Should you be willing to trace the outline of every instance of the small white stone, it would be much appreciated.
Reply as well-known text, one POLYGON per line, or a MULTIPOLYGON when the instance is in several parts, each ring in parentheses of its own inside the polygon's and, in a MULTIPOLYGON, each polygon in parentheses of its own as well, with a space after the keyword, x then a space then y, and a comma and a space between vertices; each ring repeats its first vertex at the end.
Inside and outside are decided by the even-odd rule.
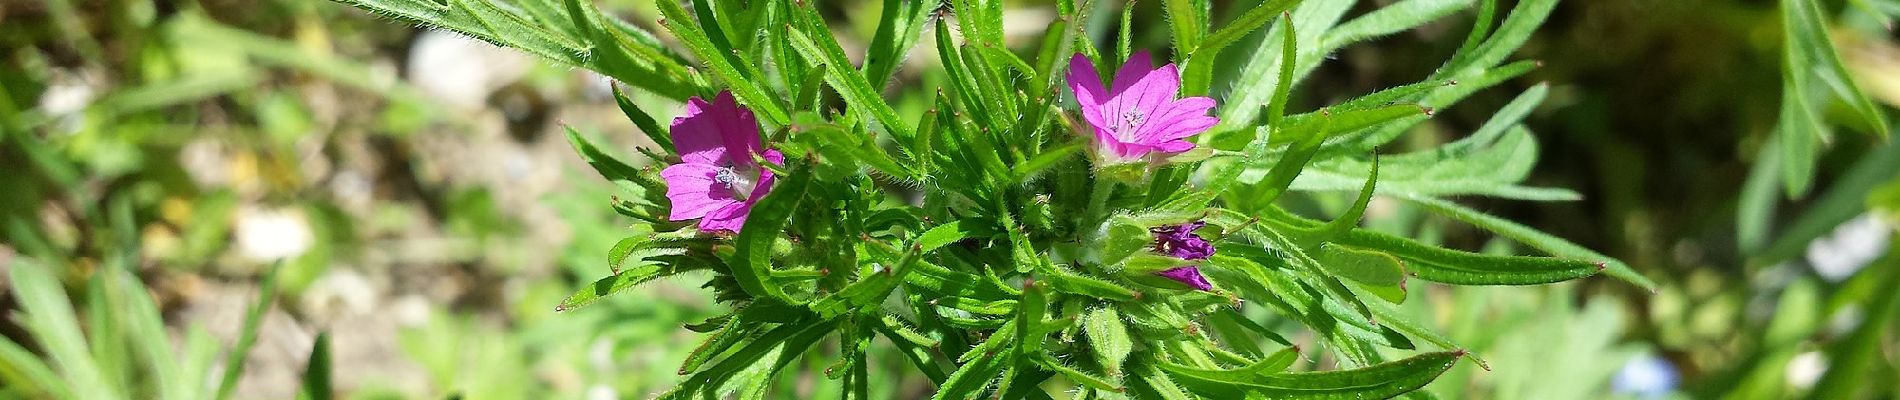
POLYGON ((314 314, 327 316, 333 318, 348 315, 363 315, 377 311, 379 291, 365 275, 350 268, 331 268, 307 289, 301 300, 304 307, 314 314))
POLYGON ((490 93, 519 79, 527 73, 533 62, 517 52, 496 47, 489 43, 452 33, 431 30, 421 33, 412 47, 406 75, 411 82, 433 96, 447 103, 466 108, 480 108, 486 101, 490 93))
POLYGON ((1829 281, 1838 282, 1851 276, 1886 252, 1889 240, 1893 232, 1891 227, 1873 214, 1863 214, 1838 226, 1829 234, 1810 242, 1805 257, 1818 274, 1829 281))
POLYGON ((51 84, 45 90, 39 99, 38 108, 47 114, 58 117, 64 117, 81 111, 92 102, 96 94, 94 86, 86 79, 78 77, 74 74, 58 74, 51 84))
POLYGON ((587 400, 614 400, 620 398, 616 390, 610 386, 605 384, 596 384, 589 387, 586 393, 587 400))
POLYGON ((253 261, 266 262, 286 259, 298 256, 309 250, 314 242, 314 235, 306 219, 299 209, 277 209, 265 210, 246 207, 240 210, 237 217, 235 233, 239 252, 242 256, 253 261))
POLYGON ((1786 383, 1790 386, 1799 389, 1811 388, 1822 376, 1828 368, 1827 360, 1823 354, 1813 351, 1796 355, 1787 365, 1785 372, 1786 383))

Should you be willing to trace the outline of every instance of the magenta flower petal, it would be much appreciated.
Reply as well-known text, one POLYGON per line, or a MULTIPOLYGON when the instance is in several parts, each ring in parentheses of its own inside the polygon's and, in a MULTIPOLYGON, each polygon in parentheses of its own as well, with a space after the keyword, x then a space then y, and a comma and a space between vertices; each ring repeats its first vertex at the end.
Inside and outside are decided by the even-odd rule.
POLYGON ((710 232, 738 232, 742 227, 753 205, 753 202, 738 202, 708 213, 699 223, 700 230, 710 232))
POLYGON ((715 164, 728 163, 726 152, 727 147, 719 133, 721 128, 712 119, 720 117, 709 112, 713 108, 711 104, 697 97, 692 97, 687 100, 685 115, 675 118, 670 128, 670 135, 683 162, 695 164, 715 164))
POLYGON ((667 197, 671 204, 669 220, 679 221, 704 217, 715 210, 740 203, 732 191, 725 188, 715 180, 720 168, 708 164, 685 163, 669 166, 661 171, 661 176, 667 183, 667 197))
POLYGON ((701 231, 737 233, 754 203, 772 189, 775 178, 769 171, 759 166, 753 155, 759 155, 775 164, 784 162, 782 154, 764 147, 755 117, 750 111, 739 105, 729 92, 722 91, 710 103, 697 97, 689 98, 685 115, 674 119, 671 133, 682 162, 665 168, 660 174, 667 184, 667 196, 671 206, 669 219, 678 221, 699 218, 701 231))
POLYGON ((1101 102, 1109 98, 1109 92, 1102 86, 1102 81, 1093 64, 1087 57, 1081 54, 1076 54, 1072 58, 1066 77, 1069 85, 1081 106, 1084 119, 1094 126, 1106 126, 1101 107, 1101 102))
POLYGON ((1155 67, 1149 54, 1143 51, 1134 53, 1123 65, 1106 93, 1101 88, 1098 72, 1086 58, 1078 54, 1072 58, 1067 76, 1071 90, 1075 94, 1085 120, 1092 126, 1098 154, 1106 159, 1124 161, 1136 159, 1154 152, 1175 153, 1191 150, 1195 145, 1182 139, 1204 132, 1218 123, 1217 119, 1206 114, 1216 105, 1211 98, 1201 97, 1178 99, 1181 83, 1178 67, 1171 63, 1155 67))
POLYGON ((1169 279, 1185 284, 1198 290, 1205 291, 1211 290, 1212 286, 1198 270, 1198 268, 1193 266, 1184 266, 1158 272, 1154 274, 1169 279))

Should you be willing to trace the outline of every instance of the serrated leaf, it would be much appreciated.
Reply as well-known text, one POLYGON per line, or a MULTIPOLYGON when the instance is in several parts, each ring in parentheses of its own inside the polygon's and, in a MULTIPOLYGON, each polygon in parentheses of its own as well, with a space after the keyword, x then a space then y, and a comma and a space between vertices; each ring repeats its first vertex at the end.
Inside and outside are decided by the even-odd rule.
POLYGON ((929 253, 947 245, 967 239, 988 237, 993 236, 997 233, 992 225, 986 222, 973 219, 966 219, 936 226, 920 235, 916 240, 922 252, 929 253))
POLYGON ((1126 301, 1133 300, 1138 297, 1136 291, 1111 282, 1087 276, 1059 271, 1052 273, 1046 273, 1041 276, 1054 290, 1065 293, 1117 301, 1126 301))
POLYGON ((1012 167, 1013 181, 1020 184, 1029 182, 1053 166, 1079 153, 1084 146, 1078 142, 1047 149, 1024 162, 1012 167))
POLYGON ((669 131, 661 127, 651 115, 641 110, 621 90, 618 84, 612 86, 612 92, 618 107, 640 131, 662 149, 668 152, 675 152, 674 146, 669 135, 669 131))
POLYGON ((747 106, 761 115, 765 121, 773 125, 784 126, 790 122, 789 116, 777 100, 755 82, 734 63, 728 52, 721 51, 707 32, 700 29, 692 16, 677 2, 663 1, 656 3, 663 18, 661 24, 673 32, 675 37, 695 54, 706 67, 721 81, 747 106))
POLYGON ((1603 272, 1609 275, 1626 281, 1646 290, 1655 290, 1656 284, 1624 263, 1568 241, 1508 220, 1486 214, 1439 199, 1420 197, 1407 197, 1406 199, 1418 204, 1433 212, 1463 221, 1530 246, 1561 257, 1570 257, 1602 263, 1603 272))
POLYGON ((1328 244, 1321 246, 1316 258, 1326 270, 1336 275, 1366 286, 1382 298, 1395 303, 1403 302, 1404 297, 1405 269, 1403 262, 1396 257, 1381 252, 1358 249, 1346 246, 1328 244), (1396 298, 1392 297, 1394 291, 1385 289, 1396 289, 1396 298))
POLYGON ((900 119, 888 103, 883 100, 879 93, 857 69, 842 67, 852 65, 829 31, 815 15, 816 7, 794 7, 794 19, 802 22, 794 25, 789 37, 794 48, 803 56, 811 60, 821 60, 824 64, 834 66, 826 70, 825 80, 830 84, 853 110, 866 113, 895 137, 907 140, 913 136, 909 125, 900 119))
POLYGON ((651 281, 657 278, 672 275, 680 270, 666 266, 656 265, 644 265, 622 270, 612 275, 598 280, 578 290, 555 307, 556 312, 569 311, 592 304, 606 297, 651 281))
POLYGON ((1089 340, 1090 352, 1109 375, 1117 378, 1122 374, 1123 366, 1134 347, 1134 343, 1122 321, 1119 313, 1112 307, 1100 307, 1090 311, 1083 318, 1083 330, 1089 340))
POLYGON ((774 242, 779 238, 790 218, 803 201, 806 191, 812 180, 811 162, 805 160, 787 175, 781 175, 770 192, 754 204, 736 239, 733 261, 728 263, 732 275, 745 292, 757 298, 776 300, 786 304, 797 304, 783 292, 782 288, 768 281, 772 267, 771 253, 774 242))
POLYGON ((1172 378, 1186 383, 1189 389, 1206 396, 1218 398, 1238 398, 1249 395, 1280 399, 1344 399, 1389 398, 1423 387, 1454 364, 1463 352, 1439 352, 1425 354, 1401 360, 1353 370, 1258 375, 1247 380, 1218 380, 1172 370, 1162 365, 1172 378))

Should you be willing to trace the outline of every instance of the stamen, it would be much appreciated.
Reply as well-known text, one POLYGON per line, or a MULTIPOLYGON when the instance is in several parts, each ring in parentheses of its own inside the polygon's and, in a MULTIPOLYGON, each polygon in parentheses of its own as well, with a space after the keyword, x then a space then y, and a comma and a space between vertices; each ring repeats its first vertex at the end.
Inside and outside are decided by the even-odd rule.
POLYGON ((740 199, 746 199, 751 193, 755 185, 754 178, 752 178, 752 171, 745 171, 737 170, 731 167, 720 167, 714 175, 713 180, 727 189, 731 191, 734 197, 740 199))
POLYGON ((741 179, 737 173, 730 168, 721 167, 716 173, 714 177, 715 182, 722 184, 728 189, 732 189, 735 183, 741 179))
POLYGON ((1124 112, 1121 116, 1122 117, 1116 133, 1125 140, 1130 139, 1134 136, 1136 129, 1140 127, 1146 116, 1138 110, 1131 109, 1124 112))

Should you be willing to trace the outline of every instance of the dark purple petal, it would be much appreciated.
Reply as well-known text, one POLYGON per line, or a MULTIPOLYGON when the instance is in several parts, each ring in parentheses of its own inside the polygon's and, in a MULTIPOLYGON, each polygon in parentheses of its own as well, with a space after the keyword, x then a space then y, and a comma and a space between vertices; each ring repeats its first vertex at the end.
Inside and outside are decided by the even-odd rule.
POLYGON ((1198 290, 1204 291, 1211 290, 1212 286, 1198 270, 1198 268, 1193 266, 1183 266, 1154 273, 1159 276, 1183 283, 1198 290))
POLYGON ((1154 245, 1157 250, 1175 257, 1190 260, 1203 260, 1212 256, 1216 252, 1213 244, 1192 232, 1204 226, 1205 222, 1196 221, 1188 224, 1164 226, 1154 228, 1150 231, 1156 236, 1154 245))

